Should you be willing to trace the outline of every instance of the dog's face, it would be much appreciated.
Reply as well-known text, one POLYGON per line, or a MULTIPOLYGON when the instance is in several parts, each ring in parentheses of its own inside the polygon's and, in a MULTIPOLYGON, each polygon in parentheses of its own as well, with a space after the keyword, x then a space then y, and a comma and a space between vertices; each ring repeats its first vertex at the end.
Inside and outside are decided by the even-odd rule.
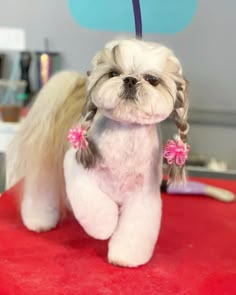
POLYGON ((153 124, 161 121, 165 119, 171 114, 173 110, 179 108, 185 111, 187 107, 187 99, 185 95, 186 83, 182 75, 182 71, 180 63, 171 50, 157 43, 149 43, 137 40, 123 40, 108 43, 103 50, 96 55, 92 62, 92 67, 88 85, 89 100, 106 116, 114 120, 128 123, 149 124, 153 124))

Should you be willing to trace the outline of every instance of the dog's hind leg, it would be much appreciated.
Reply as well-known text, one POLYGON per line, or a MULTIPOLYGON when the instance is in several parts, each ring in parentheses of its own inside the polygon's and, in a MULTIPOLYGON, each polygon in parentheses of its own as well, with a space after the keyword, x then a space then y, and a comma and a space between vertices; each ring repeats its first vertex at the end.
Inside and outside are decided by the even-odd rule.
POLYGON ((26 175, 24 189, 23 198, 21 204, 21 214, 24 225, 30 230, 38 232, 47 231, 57 226, 60 217, 59 202, 59 195, 58 185, 55 178, 55 171, 51 168, 40 166, 42 167, 37 167, 37 170, 32 171, 30 175, 26 175))
POLYGON ((117 204, 112 199, 99 189, 92 172, 83 168, 83 167, 76 162, 74 150, 69 150, 66 154, 64 162, 64 167, 66 186, 67 197, 68 199, 75 217, 89 235, 97 239, 104 240, 109 238, 113 233, 117 225, 119 212, 117 204))

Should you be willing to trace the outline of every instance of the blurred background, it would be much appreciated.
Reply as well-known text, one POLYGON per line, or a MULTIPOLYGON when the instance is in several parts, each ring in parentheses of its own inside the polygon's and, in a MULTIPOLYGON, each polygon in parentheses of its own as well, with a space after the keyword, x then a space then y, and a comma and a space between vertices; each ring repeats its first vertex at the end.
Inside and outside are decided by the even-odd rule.
MULTIPOLYGON (((191 147, 191 155, 189 165, 197 167, 203 167, 212 171, 229 172, 235 175, 236 163, 235 151, 236 147, 236 81, 235 76, 236 60, 235 56, 236 48, 236 39, 235 35, 236 19, 235 15, 236 7, 236 2, 231 0, 199 0, 193 2, 198 5, 190 21, 178 31, 159 29, 150 32, 144 31, 144 40, 156 41, 164 44, 172 48, 181 61, 183 65, 185 75, 189 82, 190 96, 190 107, 189 120, 191 128, 189 139, 191 147)), ((13 0, 4 1, 0 0, 0 103, 2 111, 2 120, 9 125, 1 123, 0 132, 0 151, 3 155, 9 138, 17 131, 18 123, 11 123, 19 120, 22 113, 22 107, 30 106, 39 90, 54 72, 65 69, 78 71, 84 73, 89 70, 91 57, 108 41, 119 36, 134 37, 136 33, 117 30, 110 28, 96 28, 96 21, 92 29, 81 21, 81 26, 75 16, 77 7, 72 1, 60 0, 43 0, 39 1, 23 0, 19 1, 13 0)), ((83 19, 90 16, 89 9, 93 9, 93 15, 97 15, 99 24, 99 1, 94 1, 94 7, 89 6, 88 2, 78 0, 77 4, 83 3, 83 19)), ((158 16, 158 2, 161 8, 161 0, 155 1, 141 1, 141 6, 156 3, 155 9, 151 7, 152 14, 149 19, 158 24, 162 21, 158 16)), ((172 138, 176 131, 173 123, 167 121, 162 126, 164 140, 172 138)), ((121 15, 116 15, 115 10, 107 13, 119 19, 121 23, 133 17, 128 10, 121 15)), ((184 11, 187 1, 179 0, 180 10, 184 11)), ((174 11, 170 15, 171 20, 175 20, 174 11)), ((167 14, 170 8, 166 7, 167 14)), ((125 1, 120 1, 121 6, 125 1)))

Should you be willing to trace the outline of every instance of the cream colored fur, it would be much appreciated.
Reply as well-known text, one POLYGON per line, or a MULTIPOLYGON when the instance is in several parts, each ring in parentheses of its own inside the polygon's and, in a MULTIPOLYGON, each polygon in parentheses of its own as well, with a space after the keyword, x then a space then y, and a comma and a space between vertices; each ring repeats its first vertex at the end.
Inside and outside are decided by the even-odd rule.
POLYGON ((96 106, 97 112, 90 123, 89 138, 97 148, 102 159, 98 159, 96 165, 90 169, 84 168, 83 161, 76 161, 76 155, 77 151, 71 148, 67 151, 64 161, 64 167, 67 196, 76 218, 90 236, 99 239, 109 239, 108 259, 110 263, 122 266, 134 267, 144 264, 149 261, 153 253, 160 229, 162 210, 160 194, 160 185, 162 178, 162 152, 160 135, 157 133, 156 124, 162 121, 178 110, 178 123, 182 131, 186 131, 187 125, 186 121, 187 97, 184 92, 186 88, 186 82, 182 75, 182 69, 180 63, 171 50, 160 44, 150 43, 134 40, 122 40, 109 43, 103 50, 96 55, 92 62, 91 74, 88 80, 88 110, 94 115, 96 106), (156 83, 150 83, 149 79, 156 81, 156 83))
POLYGON ((160 134, 157 133, 156 124, 164 120, 174 112, 182 137, 187 131, 188 125, 186 119, 188 105, 185 93, 186 82, 182 75, 182 66, 171 50, 162 45, 135 40, 122 40, 110 43, 96 55, 92 62, 91 74, 88 80, 86 105, 84 119, 90 128, 88 132, 89 146, 93 145, 89 153, 83 150, 79 154, 84 156, 78 159, 76 150, 68 145, 66 139, 69 128, 79 121, 86 92, 86 78, 77 73, 65 72, 55 75, 42 90, 16 138, 12 143, 8 153, 8 186, 12 185, 24 177, 25 182, 21 207, 21 214, 23 222, 28 229, 39 232, 48 230, 56 226, 60 218, 60 208, 68 203, 75 217, 89 235, 98 239, 109 239, 108 261, 121 266, 136 267, 149 261, 153 253, 160 229, 162 210, 160 194, 160 185, 162 178, 162 146, 160 134), (88 170, 84 162, 96 160, 88 170), (64 161, 64 177, 63 174, 63 159, 64 161))
POLYGON ((27 179, 40 171, 48 170, 53 172, 57 180, 57 184, 60 194, 56 196, 60 202, 64 195, 64 178, 62 165, 65 152, 68 148, 68 144, 66 140, 68 131, 70 127, 77 123, 81 116, 83 106, 85 102, 86 90, 86 77, 76 72, 65 71, 55 75, 41 91, 37 97, 35 102, 16 136, 10 145, 7 154, 7 186, 10 187, 24 177, 27 184, 27 179))

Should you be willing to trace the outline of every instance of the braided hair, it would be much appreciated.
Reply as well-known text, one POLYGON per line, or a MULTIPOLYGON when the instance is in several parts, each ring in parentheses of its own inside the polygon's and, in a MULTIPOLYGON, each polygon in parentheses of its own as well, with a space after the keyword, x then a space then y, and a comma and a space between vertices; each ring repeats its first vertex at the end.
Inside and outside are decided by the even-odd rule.
POLYGON ((77 162, 81 164, 86 168, 93 168, 97 165, 97 161, 101 159, 101 156, 99 151, 96 145, 89 135, 89 131, 92 125, 95 116, 97 112, 97 108, 92 102, 90 98, 88 97, 85 105, 82 112, 82 119, 81 119, 83 123, 86 127, 87 133, 86 139, 88 143, 88 145, 86 149, 78 149, 76 153, 76 158, 77 162))
MULTIPOLYGON (((186 79, 181 75, 174 75, 174 79, 176 86, 176 100, 173 111, 170 117, 175 123, 177 127, 178 131, 178 138, 187 146, 187 135, 189 131, 189 125, 187 121, 187 114, 189 105, 188 100, 188 83, 186 79)), ((180 166, 173 162, 172 164, 168 164, 168 170, 169 182, 185 182, 187 176, 186 169, 185 165, 180 166)))

